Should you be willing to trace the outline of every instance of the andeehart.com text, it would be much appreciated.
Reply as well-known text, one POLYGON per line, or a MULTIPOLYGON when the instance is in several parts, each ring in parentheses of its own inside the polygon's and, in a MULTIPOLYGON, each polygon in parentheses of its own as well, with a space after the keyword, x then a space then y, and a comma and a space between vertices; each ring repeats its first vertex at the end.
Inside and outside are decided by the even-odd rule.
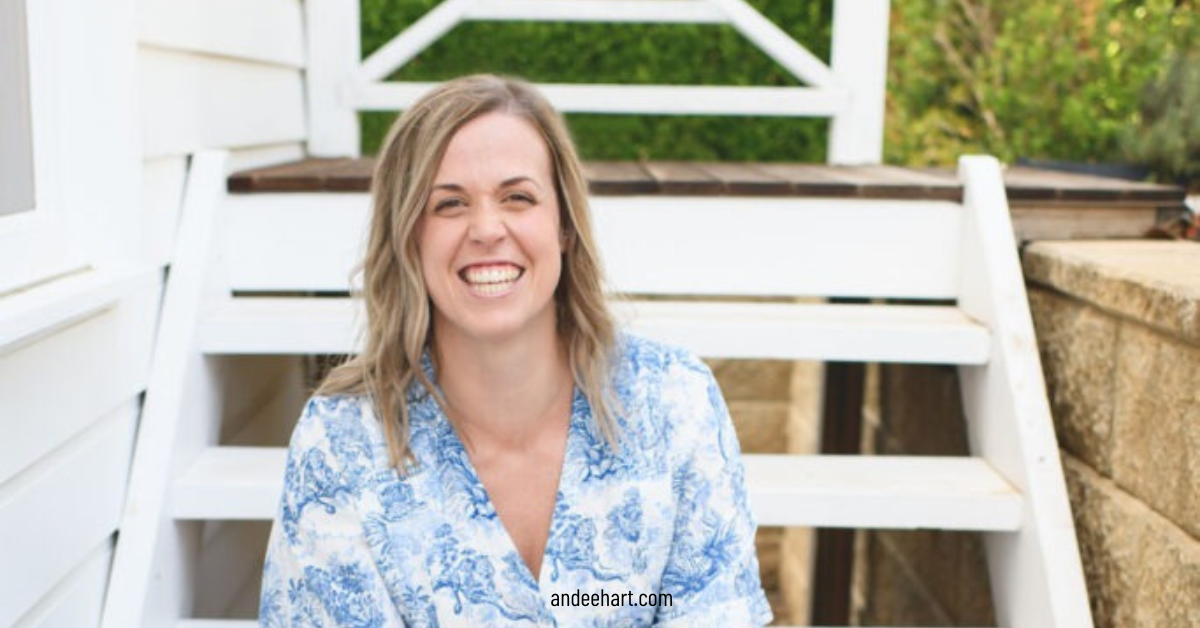
POLYGON ((646 593, 636 594, 630 591, 619 593, 610 593, 602 589, 595 592, 582 592, 578 589, 573 593, 555 593, 550 596, 550 605, 554 607, 607 606, 671 606, 673 601, 670 593, 646 593))

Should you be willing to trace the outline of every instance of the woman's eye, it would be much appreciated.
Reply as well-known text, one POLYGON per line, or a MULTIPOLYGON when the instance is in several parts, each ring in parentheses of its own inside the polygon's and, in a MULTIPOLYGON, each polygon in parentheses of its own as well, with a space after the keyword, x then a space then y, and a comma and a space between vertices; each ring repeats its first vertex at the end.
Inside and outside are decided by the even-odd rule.
POLYGON ((505 201, 514 202, 518 202, 528 204, 532 204, 535 202, 532 196, 524 193, 513 193, 506 197, 505 201))
POLYGON ((434 205, 433 210, 436 213, 463 207, 464 203, 461 199, 455 198, 447 198, 439 201, 434 205))

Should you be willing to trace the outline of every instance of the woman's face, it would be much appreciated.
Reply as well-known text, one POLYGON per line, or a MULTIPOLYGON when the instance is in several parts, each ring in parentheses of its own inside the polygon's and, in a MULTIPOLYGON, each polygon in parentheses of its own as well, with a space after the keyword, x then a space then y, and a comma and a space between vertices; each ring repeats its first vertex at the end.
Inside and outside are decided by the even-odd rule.
POLYGON ((561 275, 563 246, 558 203, 549 151, 537 130, 524 119, 504 113, 489 113, 464 125, 452 138, 436 174, 429 199, 416 228, 416 234, 423 277, 433 304, 433 320, 437 336, 459 335, 466 339, 490 341, 507 340, 525 333, 552 332, 555 326, 554 294, 561 275))

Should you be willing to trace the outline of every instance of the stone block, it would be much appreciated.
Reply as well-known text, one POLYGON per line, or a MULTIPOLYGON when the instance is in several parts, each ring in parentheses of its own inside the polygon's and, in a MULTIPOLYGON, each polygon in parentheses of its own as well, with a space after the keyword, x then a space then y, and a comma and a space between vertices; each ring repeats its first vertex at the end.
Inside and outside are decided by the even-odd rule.
POLYGON ((814 529, 789 527, 784 529, 781 547, 780 582, 780 592, 787 614, 786 621, 778 622, 789 625, 802 625, 807 624, 811 611, 813 563, 815 547, 815 533, 814 529))
POLYGON ((1136 324, 1126 323, 1121 326, 1118 347, 1118 368, 1114 421, 1113 478, 1117 484, 1195 536, 1200 537, 1200 387, 1200 347, 1193 347, 1136 324))
POLYGON ((1117 337, 1119 323, 1116 318, 1095 307, 1052 291, 1034 286, 1029 289, 1028 294, 1050 404, 1060 445, 1104 473, 1111 474, 1112 436, 1116 349, 1113 339, 1117 337))
POLYGON ((783 529, 776 527, 759 527, 756 534, 756 550, 759 562, 760 576, 764 589, 771 590, 779 590, 780 580, 779 576, 783 535, 783 529))
POLYGON ((1062 458, 1096 628, 1200 626, 1200 605, 1197 601, 1200 590, 1200 542, 1077 459, 1067 454, 1062 458))
POLYGON ((824 376, 824 367, 822 363, 807 361, 795 362, 792 370, 790 388, 791 410, 789 418, 787 437, 787 450, 790 453, 811 454, 819 451, 822 411, 824 376))
POLYGON ((1191 343, 1200 345, 1200 252, 1200 244, 1194 242, 1149 240, 1103 240, 1099 241, 1046 241, 1030 243, 1022 252, 1022 262, 1027 280, 1045 285, 1095 304, 1107 310, 1148 324, 1191 343))
POLYGON ((742 451, 756 453, 787 453, 787 426, 789 418, 790 404, 786 402, 770 401, 763 402, 751 401, 729 401, 728 405, 739 440, 742 451))
POLYGON ((710 359, 705 361, 712 370, 725 397, 728 401, 739 400, 765 401, 772 400, 787 400, 791 397, 789 387, 793 362, 780 360, 758 360, 710 359))

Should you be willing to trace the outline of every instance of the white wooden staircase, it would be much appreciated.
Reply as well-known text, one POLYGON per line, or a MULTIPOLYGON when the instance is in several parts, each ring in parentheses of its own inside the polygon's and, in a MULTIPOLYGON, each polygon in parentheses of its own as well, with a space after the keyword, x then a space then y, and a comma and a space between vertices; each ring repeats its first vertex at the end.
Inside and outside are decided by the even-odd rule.
MULTIPOLYGON (((1081 628, 1092 625, 1078 552, 999 165, 989 157, 970 157, 959 162, 964 201, 755 197, 603 196, 593 199, 596 229, 612 289, 639 297, 615 305, 634 332, 689 347, 705 357, 957 364, 972 453, 970 457, 930 457, 746 455, 751 504, 760 525, 982 531, 986 539, 994 601, 1000 626, 1081 628), (878 301, 862 305, 798 303, 792 297, 867 297, 878 301), (889 298, 926 302, 922 305, 886 305, 889 298)), ((344 296, 366 225, 368 198, 364 193, 309 193, 227 194, 225 154, 200 152, 192 159, 176 255, 172 266, 102 628, 244 628, 254 622, 194 617, 193 592, 208 522, 269 521, 275 514, 281 488, 285 450, 220 444, 223 387, 214 371, 221 356, 337 354, 354 352, 360 304, 344 296)), ((435 25, 380 52, 401 64, 460 18, 495 18, 485 1, 451 0, 426 17, 435 25)), ((758 22, 738 1, 610 3, 631 19, 638 10, 680 19, 685 4, 709 6, 694 19, 730 19, 748 29, 758 22)), ((761 37, 806 70, 808 60, 771 36, 761 37)), ((264 548, 237 546, 250 570, 264 548)), ((366 60, 361 71, 384 77, 386 62, 366 60)), ((310 17, 330 8, 329 0, 310 0, 310 17)), ((817 74, 838 90, 846 89, 827 68, 817 74)), ((311 94, 316 114, 334 102, 311 94)), ((531 2, 511 2, 514 11, 530 11, 531 2)), ((558 98, 586 98, 572 91, 558 98)), ((369 100, 375 87, 358 94, 369 100)))

